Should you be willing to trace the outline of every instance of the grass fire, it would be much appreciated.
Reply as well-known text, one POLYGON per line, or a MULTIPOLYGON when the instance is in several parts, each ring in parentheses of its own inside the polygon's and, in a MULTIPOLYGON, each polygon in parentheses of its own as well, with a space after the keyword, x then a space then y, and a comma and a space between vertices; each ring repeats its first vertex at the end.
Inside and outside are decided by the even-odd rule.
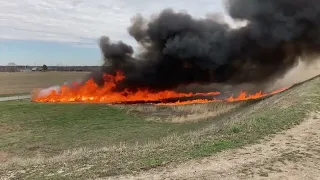
MULTIPOLYGON (((23 179, 30 180, 57 179, 214 179, 224 180, 235 179, 278 179, 286 177, 293 179, 320 179, 320 154, 320 0, 226 0, 228 15, 235 21, 246 22, 239 28, 213 16, 202 18, 196 18, 186 13, 166 9, 148 20, 140 15, 134 17, 128 31, 140 47, 139 51, 122 41, 116 42, 105 36, 100 38, 99 43, 103 61, 101 66, 96 66, 88 72, 71 72, 51 69, 43 72, 0 72, 0 179, 23 179)), ((80 11, 71 11, 80 7, 97 9, 88 9, 88 12, 94 12, 94 17, 110 7, 122 12, 121 8, 130 6, 109 6, 109 2, 94 4, 99 1, 84 1, 74 4, 64 1, 61 13, 67 8, 73 19, 92 20, 85 15, 78 16, 80 11)), ((58 3, 51 4, 47 1, 35 8, 38 15, 42 6, 47 8, 49 13, 58 9, 58 3)), ((74 29, 72 22, 66 18, 63 23, 68 23, 68 32, 74 29)), ((91 32, 93 29, 81 29, 82 32, 91 32)), ((9 7, 13 7, 14 1, 10 1, 9 7)), ((196 2, 201 9, 204 4, 196 2)), ((120 29, 108 26, 116 31, 120 29)), ((102 22, 99 14, 97 20, 102 22)), ((192 1, 182 1, 186 4, 192 1)))
POLYGON ((216 99, 215 96, 220 95, 220 92, 194 93, 184 93, 168 90, 154 92, 147 89, 139 89, 134 92, 126 89, 120 92, 115 91, 116 88, 119 82, 123 81, 126 78, 122 72, 117 72, 115 76, 104 74, 104 85, 99 87, 92 78, 84 83, 73 83, 69 85, 64 85, 55 89, 47 89, 35 91, 33 95, 32 100, 36 102, 79 102, 102 103, 154 103, 158 105, 178 105, 202 103, 227 101, 225 102, 233 102, 254 99, 258 99, 263 97, 281 92, 288 88, 284 88, 268 93, 259 92, 251 95, 243 91, 237 96, 224 99, 216 99), (207 99, 200 99, 204 97, 207 99))
POLYGON ((315 0, 306 1, 302 0, 294 1, 283 0, 279 1, 237 0, 229 0, 227 9, 230 17, 235 21, 246 22, 244 26, 234 28, 226 22, 212 17, 200 18, 195 18, 186 13, 176 12, 170 9, 166 9, 149 20, 139 15, 133 17, 131 25, 128 29, 129 34, 135 39, 141 51, 134 53, 133 47, 121 41, 113 43, 108 36, 101 37, 99 43, 104 62, 99 71, 93 72, 81 83, 74 83, 68 86, 64 85, 46 94, 41 91, 33 100, 37 102, 98 102, 113 103, 142 102, 173 103, 205 102, 218 100, 235 101, 260 98, 283 91, 285 88, 268 93, 260 91, 265 86, 281 78, 300 61, 307 63, 313 63, 320 52, 319 35, 320 25, 320 15, 319 2, 315 0), (193 84, 206 85, 213 83, 218 83, 232 85, 237 85, 243 83, 251 83, 262 88, 251 94, 245 92, 226 94, 233 97, 225 97, 221 99, 214 97, 222 93, 219 89, 215 88, 205 92, 176 92, 176 88, 193 84))

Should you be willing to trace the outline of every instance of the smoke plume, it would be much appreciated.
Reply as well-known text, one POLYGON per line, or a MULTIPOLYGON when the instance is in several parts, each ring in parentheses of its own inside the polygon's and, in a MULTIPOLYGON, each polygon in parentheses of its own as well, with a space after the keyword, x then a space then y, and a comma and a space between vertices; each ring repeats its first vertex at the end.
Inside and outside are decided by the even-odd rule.
POLYGON ((304 61, 299 61, 299 62, 298 66, 295 67, 288 71, 283 78, 279 79, 277 79, 271 86, 267 87, 270 88, 265 91, 270 91, 276 89, 278 89, 282 87, 287 87, 293 84, 297 84, 303 82, 316 76, 320 75, 320 59, 317 59, 311 64, 307 62, 306 64, 304 61))
POLYGON ((140 15, 135 16, 132 20, 132 24, 128 29, 129 34, 138 42, 142 50, 137 56, 133 57, 134 49, 123 42, 113 42, 107 37, 101 37, 100 42, 100 47, 104 57, 104 63, 100 72, 96 72, 91 75, 99 84, 103 83, 102 73, 114 74, 119 70, 123 71, 126 77, 118 86, 118 90, 125 88, 132 90, 139 88, 147 88, 154 91, 177 88, 182 85, 220 83, 226 84, 257 83, 273 81, 278 78, 283 78, 284 74, 295 66, 301 58, 307 64, 317 58, 308 58, 317 56, 320 51, 320 0, 227 0, 226 5, 230 17, 237 21, 246 21, 247 25, 236 29, 232 28, 221 20, 221 18, 217 19, 213 16, 203 19, 196 19, 185 13, 175 12, 170 9, 166 9, 149 21, 140 15))

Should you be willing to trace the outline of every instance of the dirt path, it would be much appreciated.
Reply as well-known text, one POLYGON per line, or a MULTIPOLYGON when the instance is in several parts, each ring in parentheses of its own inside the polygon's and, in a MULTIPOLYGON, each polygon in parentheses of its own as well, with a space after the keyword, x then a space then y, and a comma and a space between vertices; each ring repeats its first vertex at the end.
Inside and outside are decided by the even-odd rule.
POLYGON ((28 99, 30 98, 30 95, 23 95, 19 96, 14 96, 4 97, 0 97, 0 102, 7 101, 17 100, 28 99))
POLYGON ((148 180, 157 179, 164 179, 168 180, 175 179, 211 179, 227 180, 240 179, 249 179, 258 180, 262 179, 291 180, 320 180, 320 112, 311 115, 309 119, 305 121, 301 124, 285 132, 276 135, 268 140, 264 140, 261 144, 257 144, 240 149, 232 150, 217 154, 211 157, 196 161, 192 161, 173 167, 168 167, 145 172, 134 176, 127 176, 113 177, 109 179, 144 179, 148 180))

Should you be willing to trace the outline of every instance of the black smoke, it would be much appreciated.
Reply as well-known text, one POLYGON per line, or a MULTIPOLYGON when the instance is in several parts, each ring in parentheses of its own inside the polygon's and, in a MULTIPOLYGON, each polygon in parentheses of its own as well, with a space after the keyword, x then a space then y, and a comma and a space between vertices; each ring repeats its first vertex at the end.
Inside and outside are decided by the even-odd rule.
POLYGON ((146 88, 153 90, 173 89, 181 85, 219 83, 237 84, 242 83, 257 83, 279 78, 297 63, 299 57, 307 57, 311 55, 318 55, 320 48, 320 0, 228 0, 226 6, 231 17, 238 21, 247 21, 247 26, 235 29, 230 28, 227 24, 213 17, 204 19, 197 19, 185 13, 175 12, 170 9, 165 9, 155 18, 149 21, 138 15, 133 18, 132 24, 128 29, 129 34, 140 44, 142 50, 137 56, 133 58, 133 48, 122 42, 112 43, 108 37, 101 37, 100 46, 105 62, 100 71, 92 74, 97 83, 101 84, 105 81, 101 78, 103 73, 115 74, 119 69, 124 72, 126 79, 117 86, 118 90, 125 88, 133 90, 140 88, 146 88))

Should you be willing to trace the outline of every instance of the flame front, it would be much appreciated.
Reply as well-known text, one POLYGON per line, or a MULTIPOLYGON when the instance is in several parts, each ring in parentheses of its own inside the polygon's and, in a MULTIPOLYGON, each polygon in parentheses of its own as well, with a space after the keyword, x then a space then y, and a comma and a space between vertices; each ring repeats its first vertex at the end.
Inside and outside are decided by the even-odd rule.
POLYGON ((74 83, 70 86, 66 85, 61 86, 59 90, 51 90, 44 95, 40 95, 41 91, 37 91, 33 96, 32 101, 37 102, 79 102, 102 103, 117 103, 140 102, 158 102, 157 105, 179 105, 199 103, 203 103, 224 101, 231 102, 247 100, 252 99, 256 99, 281 92, 288 88, 284 88, 267 94, 260 92, 249 96, 246 92, 241 92, 239 96, 235 97, 231 97, 227 99, 223 100, 218 100, 214 99, 210 100, 206 99, 199 99, 184 101, 179 101, 171 103, 166 103, 165 100, 176 98, 185 98, 211 96, 209 97, 215 96, 220 94, 220 92, 200 93, 181 93, 169 90, 157 92, 153 92, 146 89, 141 89, 137 91, 133 92, 126 89, 121 92, 114 91, 118 83, 125 78, 124 74, 121 72, 117 72, 115 76, 113 76, 105 73, 104 78, 105 82, 103 87, 99 87, 94 81, 93 79, 89 79, 88 81, 83 84, 74 83))
POLYGON ((196 104, 214 102, 236 102, 241 101, 252 100, 262 98, 267 96, 276 94, 284 91, 288 89, 289 88, 284 88, 277 90, 270 93, 262 93, 262 91, 259 92, 255 94, 251 95, 244 91, 241 91, 239 95, 236 97, 234 97, 232 96, 226 99, 214 99, 210 100, 206 99, 200 99, 185 101, 179 101, 171 103, 159 103, 156 105, 164 105, 168 106, 179 105, 196 104))

